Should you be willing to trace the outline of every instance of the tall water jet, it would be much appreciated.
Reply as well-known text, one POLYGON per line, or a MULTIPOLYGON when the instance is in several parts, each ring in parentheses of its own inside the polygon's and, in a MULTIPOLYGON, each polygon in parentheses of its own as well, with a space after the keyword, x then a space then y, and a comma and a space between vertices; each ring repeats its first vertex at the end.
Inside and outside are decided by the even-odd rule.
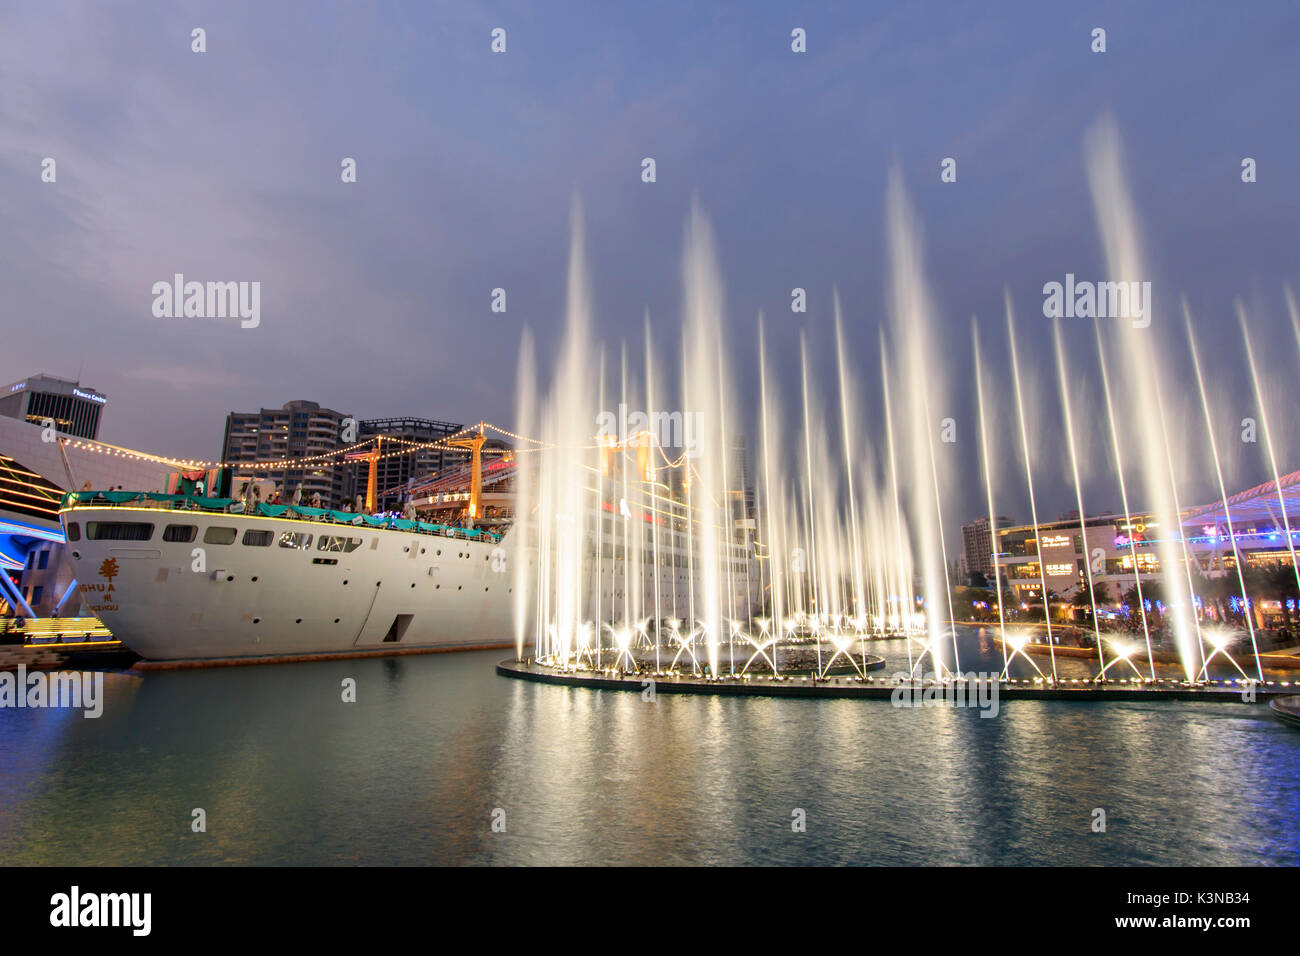
MULTIPOLYGON (((1143 322, 1126 322, 1127 315, 1117 322, 1127 388, 1126 407, 1132 410, 1131 425, 1140 454, 1139 463, 1146 493, 1159 530, 1157 548, 1168 613, 1185 676, 1191 681, 1199 668, 1199 646, 1193 624, 1192 594, 1186 576, 1178 573, 1179 564, 1186 564, 1171 460, 1167 449, 1161 385, 1163 358, 1155 349, 1148 328, 1154 324, 1155 303, 1149 301, 1143 322)), ((1088 133, 1085 144, 1087 172, 1108 272, 1114 282, 1127 284, 1148 275, 1142 252, 1136 215, 1122 173, 1118 132, 1112 120, 1102 120, 1088 133)))
POLYGON ((769 389, 765 330, 761 313, 758 320, 759 369, 760 383, 760 417, 765 537, 767 538, 767 560, 770 595, 769 605, 770 635, 777 640, 783 633, 786 614, 786 544, 784 510, 777 508, 780 498, 777 488, 778 468, 776 457, 781 451, 773 405, 774 399, 769 389))
POLYGON ((1079 520, 1080 546, 1083 552, 1086 580, 1091 608, 1094 634, 1099 658, 1099 677, 1107 670, 1097 611, 1095 589, 1086 526, 1086 514, 1082 497, 1082 488, 1079 471, 1078 458, 1064 351, 1058 319, 1053 324, 1056 366, 1070 461, 1079 520))
POLYGON ((814 523, 812 433, 807 361, 806 335, 800 331, 801 386, 803 424, 805 481, 804 496, 804 548, 802 552, 804 567, 804 586, 807 591, 807 609, 812 619, 813 632, 816 639, 818 671, 821 672, 821 644, 817 618, 822 609, 818 602, 817 580, 818 560, 814 523))
POLYGON ((848 499, 848 520, 850 527, 850 540, 852 580, 852 600, 850 605, 855 629, 863 639, 863 657, 865 666, 865 635, 869 626, 869 612, 860 519, 854 479, 853 456, 853 436, 856 432, 851 415, 850 387, 847 366, 848 351, 844 339, 841 306, 837 290, 834 295, 834 314, 840 408, 841 438, 848 499))
POLYGON ((1111 392, 1109 373, 1101 338, 1099 325, 1095 331, 1099 366, 1101 373, 1108 425, 1125 520, 1126 536, 1133 568, 1138 610, 1142 626, 1147 653, 1149 679, 1155 680, 1154 657, 1141 580, 1141 574, 1125 475, 1124 462, 1111 392))
POLYGON ((1008 666, 1005 619, 998 561, 996 512, 994 507, 993 484, 987 434, 988 419, 984 394, 983 365, 977 323, 972 319, 972 338, 979 423, 980 454, 986 494, 990 539, 993 548, 992 561, 994 576, 994 588, 997 600, 999 631, 1005 674, 1008 666))
POLYGON ((1289 284, 1284 284, 1284 295, 1297 348, 1300 349, 1300 308, 1298 308, 1294 294, 1289 284))
MULTIPOLYGON (((655 624, 654 651, 656 672, 660 671, 661 624, 663 616, 662 589, 661 585, 660 526, 664 523, 663 514, 673 513, 667 497, 659 495, 660 487, 655 476, 655 470, 663 453, 653 429, 649 429, 649 440, 655 445, 649 456, 649 474, 644 476, 649 482, 648 497, 652 510, 652 572, 654 585, 653 606, 653 617, 655 624)), ((646 395, 646 408, 649 413, 657 408, 656 401, 654 366, 654 349, 649 312, 647 308, 644 320, 646 395)), ((675 573, 672 579, 674 592, 676 591, 675 573)))
POLYGON ((905 413, 902 420, 910 427, 905 437, 910 475, 909 491, 913 498, 912 518, 916 529, 913 536, 920 553, 928 643, 937 671, 945 670, 939 651, 951 631, 954 655, 956 650, 956 631, 945 624, 944 611, 951 622, 951 593, 947 583, 946 546, 942 532, 941 488, 933 451, 933 433, 940 424, 931 418, 931 408, 944 397, 930 394, 944 379, 937 352, 929 338, 934 312, 924 278, 923 258, 919 230, 904 191, 898 169, 891 171, 886 201, 887 241, 889 253, 889 310, 899 348, 900 380, 904 385, 905 413))
POLYGON ((1013 310, 1009 291, 1004 291, 1010 353, 1021 443, 1034 532, 1040 583, 1051 663, 1052 681, 1057 679, 1055 644, 1051 623, 1050 603, 1046 583, 1040 529, 1037 513, 1031 459, 1015 333, 1013 310))
MULTIPOLYGON (((897 554, 903 556, 905 528, 899 489, 896 443, 893 421, 892 402, 886 343, 883 328, 880 332, 881 384, 882 398, 884 411, 893 525, 897 554)), ((890 587, 896 597, 899 625, 906 636, 909 669, 909 673, 914 671, 918 661, 913 661, 912 646, 914 639, 912 632, 912 620, 915 613, 915 601, 912 589, 912 568, 908 566, 905 577, 900 567, 894 567, 895 578, 890 587)))
MULTIPOLYGON (((595 659, 597 668, 601 668, 603 636, 607 627, 604 616, 606 609, 604 600, 605 586, 605 568, 604 564, 606 523, 602 513, 596 523, 596 586, 594 590, 594 613, 595 659)), ((606 481, 612 468, 613 454, 617 448, 619 436, 615 434, 598 434, 598 466, 596 470, 596 503, 603 506, 606 499, 606 481)), ((599 406, 603 409, 608 407, 606 386, 606 370, 605 355, 602 349, 599 361, 597 398, 599 406)), ((616 592, 616 565, 611 558, 609 573, 609 592, 612 597, 616 592)), ((608 609, 609 617, 608 627, 612 629, 617 622, 612 600, 608 609)), ((610 554, 614 553, 615 537, 612 524, 610 530, 610 554)))
MULTIPOLYGON (((538 622, 529 618, 529 597, 531 593, 529 545, 535 542, 537 534, 535 488, 536 450, 521 447, 516 449, 516 490, 514 522, 511 537, 514 546, 507 554, 513 585, 516 656, 522 661, 524 647, 530 632, 536 637, 538 622)), ((531 332, 524 328, 521 338, 516 380, 517 386, 516 426, 524 436, 532 433, 535 427, 533 412, 537 403, 533 341, 531 332)))
POLYGON ((584 449, 591 448, 596 406, 589 354, 591 307, 580 204, 574 199, 566 292, 566 326, 548 398, 534 402, 540 410, 535 417, 539 447, 546 449, 522 457, 518 485, 530 487, 528 501, 536 506, 526 518, 528 537, 536 542, 535 593, 537 597, 536 630, 539 655, 553 655, 564 661, 573 660, 575 647, 588 635, 587 582, 584 577, 586 493, 590 468, 584 449))
POLYGON ((724 408, 715 379, 718 374, 716 361, 721 349, 720 330, 723 307, 720 274, 715 255, 711 230, 698 207, 693 205, 689 218, 682 267, 685 296, 685 348, 682 387, 684 416, 699 411, 702 430, 699 440, 698 468, 687 459, 691 479, 689 498, 698 532, 698 578, 698 594, 693 612, 707 647, 710 676, 717 677, 720 641, 723 625, 723 603, 719 548, 729 543, 731 522, 724 512, 726 490, 722 477, 722 459, 727 453, 724 443, 724 408))
MULTIPOLYGON (((1205 641, 1195 603, 1196 598, 1192 572, 1193 560, 1181 522, 1183 511, 1179 495, 1177 474, 1161 385, 1158 376, 1153 389, 1156 401, 1156 417, 1165 452, 1165 460, 1174 514, 1178 517, 1177 538, 1182 554, 1182 562, 1187 588, 1185 594, 1186 608, 1191 618, 1195 632, 1198 657, 1192 661, 1198 664, 1198 674, 1205 668, 1204 645, 1205 641)), ((1184 607, 1184 596, 1179 594, 1178 606, 1180 610, 1184 607)), ((1167 575, 1163 578, 1167 582, 1171 576, 1167 575)))
MULTIPOLYGON (((1249 599, 1247 595, 1241 556, 1239 552, 1234 524, 1231 513, 1211 414, 1189 308, 1184 300, 1183 309, 1185 325, 1204 416, 1207 434, 1219 489, 1239 584, 1243 599, 1243 606, 1248 608, 1249 599)), ((1257 640, 1252 616, 1247 609, 1245 615, 1259 680, 1263 680, 1257 640)))

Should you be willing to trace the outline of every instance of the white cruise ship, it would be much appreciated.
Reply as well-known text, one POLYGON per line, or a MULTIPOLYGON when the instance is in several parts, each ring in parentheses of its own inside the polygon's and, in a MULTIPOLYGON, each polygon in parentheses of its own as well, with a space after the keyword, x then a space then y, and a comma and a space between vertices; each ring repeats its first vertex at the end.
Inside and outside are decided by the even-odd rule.
POLYGON ((356 524, 305 517, 289 508, 279 516, 237 514, 150 500, 170 496, 146 495, 111 503, 99 495, 74 503, 61 513, 71 559, 85 604, 123 643, 146 659, 163 660, 330 654, 412 648, 506 647, 514 645, 514 577, 507 572, 512 536, 385 520, 378 527, 355 515, 356 524))
MULTIPOLYGON (((290 506, 254 505, 245 513, 232 513, 232 503, 192 495, 85 491, 69 495, 60 514, 83 602, 126 646, 148 660, 172 661, 394 653, 418 650, 514 647, 519 633, 532 644, 534 596, 514 592, 534 585, 535 573, 515 574, 516 562, 536 563, 536 550, 518 545, 519 531, 472 530, 417 521, 290 506)), ((607 621, 628 607, 629 584, 645 609, 657 587, 662 617, 687 616, 691 587, 687 551, 667 534, 655 560, 641 559, 600 530, 611 522, 592 513, 585 522, 583 571, 586 619, 607 621)), ((759 592, 758 574, 735 575, 734 606, 752 608, 759 592)), ((749 547, 733 547, 736 568, 753 561, 749 547)))

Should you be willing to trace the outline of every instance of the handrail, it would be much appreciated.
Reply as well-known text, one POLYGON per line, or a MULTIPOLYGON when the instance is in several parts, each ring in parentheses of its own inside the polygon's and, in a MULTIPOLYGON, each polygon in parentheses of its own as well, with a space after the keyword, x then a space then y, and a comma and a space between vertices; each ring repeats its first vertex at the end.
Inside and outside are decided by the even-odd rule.
POLYGON ((381 530, 390 530, 472 540, 487 539, 498 543, 503 535, 487 529, 468 529, 408 519, 308 507, 304 505, 274 505, 262 502, 245 503, 232 498, 210 498, 196 495, 137 492, 84 490, 65 493, 60 503, 60 511, 78 508, 111 508, 156 503, 159 510, 252 516, 339 526, 381 530))

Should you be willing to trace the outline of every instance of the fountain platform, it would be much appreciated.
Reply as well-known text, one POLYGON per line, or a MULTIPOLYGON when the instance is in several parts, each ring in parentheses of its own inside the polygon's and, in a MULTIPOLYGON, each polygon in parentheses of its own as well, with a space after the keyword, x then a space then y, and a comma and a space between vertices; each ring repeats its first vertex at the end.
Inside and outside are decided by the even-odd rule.
MULTIPOLYGON (((506 659, 496 665, 498 675, 542 683, 597 689, 644 692, 652 681, 656 693, 892 700, 898 687, 915 687, 915 693, 935 684, 931 679, 900 683, 889 677, 832 676, 820 680, 807 675, 774 677, 769 674, 738 676, 725 675, 715 679, 676 672, 653 672, 625 673, 610 669, 602 670, 563 669, 531 660, 506 659)), ((1296 694, 1294 683, 1267 681, 1254 686, 1254 701, 1244 699, 1241 686, 1225 680, 1196 684, 1171 679, 1137 683, 1119 679, 1099 684, 1087 679, 1060 681, 1054 684, 1028 679, 1013 679, 998 682, 998 699, 1097 701, 1148 701, 1155 700, 1254 703, 1273 697, 1296 694)), ((869 657, 868 668, 876 671, 886 666, 883 658, 869 657)))

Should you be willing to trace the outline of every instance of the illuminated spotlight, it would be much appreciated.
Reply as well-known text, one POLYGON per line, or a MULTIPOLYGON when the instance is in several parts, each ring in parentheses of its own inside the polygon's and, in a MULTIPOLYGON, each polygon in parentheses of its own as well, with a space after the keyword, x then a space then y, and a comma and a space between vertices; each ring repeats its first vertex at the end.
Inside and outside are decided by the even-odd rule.
POLYGON ((1202 666, 1197 675, 1197 679, 1208 678, 1208 665, 1215 657, 1221 654, 1233 665, 1244 678, 1250 678, 1226 649, 1230 639, 1226 633, 1216 630, 1208 630, 1203 633, 1204 639, 1212 646, 1213 652, 1204 659, 1202 666))
POLYGON ((592 640, 595 630, 591 621, 579 623, 576 629, 576 643, 578 648, 574 661, 580 661, 585 654, 590 665, 595 666, 592 656, 593 651, 592 640))
POLYGON ((678 644, 678 649, 670 665, 670 669, 675 668, 679 659, 683 653, 689 654, 692 663, 693 673, 698 671, 698 661, 693 648, 695 640, 699 633, 698 631, 692 631, 684 638, 680 632, 681 620, 673 619, 669 621, 672 632, 671 639, 678 644))
POLYGON ((636 670, 636 662, 630 655, 629 649, 633 635, 631 628, 624 626, 615 630, 613 634, 619 654, 616 659, 614 667, 619 667, 625 658, 628 663, 628 670, 636 670))
POLYGON ((750 657, 741 672, 743 677, 751 665, 757 657, 762 656, 771 668, 775 679, 778 670, 775 662, 777 637, 768 635, 766 628, 762 622, 760 634, 757 639, 747 634, 740 635, 754 648, 754 652, 750 657), (768 656, 766 652, 768 648, 772 648, 772 656, 768 656))
POLYGON ((1012 661, 1018 655, 1024 658, 1034 669, 1040 677, 1044 677, 1043 672, 1024 649, 1029 643, 1028 635, 1022 632, 1013 632, 1006 637, 1006 642, 1012 649, 1012 653, 1007 659, 1001 676, 1005 678, 1009 676, 1009 668, 1012 661))
POLYGON ((1117 656, 1102 668, 1098 676, 1099 680, 1112 666, 1121 662, 1125 663, 1132 669, 1139 679, 1143 677, 1131 658, 1139 649, 1138 645, 1122 642, 1113 642, 1110 647, 1117 656))
POLYGON ((846 636, 833 630, 829 635, 836 652, 824 666, 821 676, 824 678, 837 658, 844 655, 859 676, 864 673, 848 651, 856 639, 852 636, 846 636))

